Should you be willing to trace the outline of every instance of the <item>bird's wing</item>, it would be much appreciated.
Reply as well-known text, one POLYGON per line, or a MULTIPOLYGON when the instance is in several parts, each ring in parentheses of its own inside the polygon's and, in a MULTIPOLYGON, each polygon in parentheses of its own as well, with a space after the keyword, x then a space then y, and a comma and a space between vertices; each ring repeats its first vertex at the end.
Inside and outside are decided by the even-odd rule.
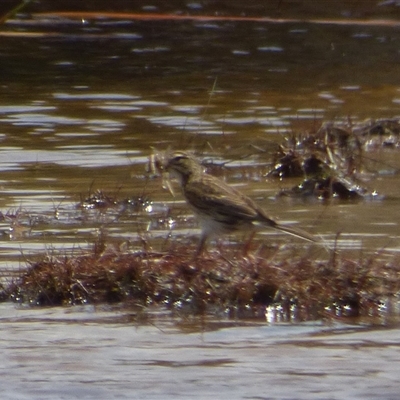
POLYGON ((229 186, 222 181, 213 178, 211 179, 205 175, 201 181, 190 182, 185 186, 184 191, 185 196, 188 202, 197 212, 213 216, 217 220, 225 222, 234 221, 238 223, 243 222, 252 222, 259 216, 258 208, 252 200, 245 196, 235 189, 229 186))

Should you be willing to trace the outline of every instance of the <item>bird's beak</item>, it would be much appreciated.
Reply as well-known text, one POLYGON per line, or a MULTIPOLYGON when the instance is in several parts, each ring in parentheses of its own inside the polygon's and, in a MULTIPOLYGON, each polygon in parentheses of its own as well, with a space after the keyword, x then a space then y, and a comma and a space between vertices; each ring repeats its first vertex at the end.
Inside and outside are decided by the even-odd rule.
POLYGON ((175 196, 175 194, 173 188, 171 184, 170 175, 169 173, 165 171, 165 172, 162 173, 162 185, 163 189, 167 189, 171 194, 174 198, 175 196))
POLYGON ((165 154, 155 152, 149 157, 148 168, 150 171, 161 175, 162 179, 162 185, 163 189, 167 189, 174 198, 175 194, 172 187, 170 179, 170 173, 166 170, 165 165, 165 154))

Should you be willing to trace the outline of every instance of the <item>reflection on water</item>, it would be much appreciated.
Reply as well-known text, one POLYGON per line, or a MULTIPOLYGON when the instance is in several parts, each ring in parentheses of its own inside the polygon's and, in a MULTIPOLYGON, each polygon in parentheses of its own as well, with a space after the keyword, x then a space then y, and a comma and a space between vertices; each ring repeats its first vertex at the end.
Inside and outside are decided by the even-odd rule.
POLYGON ((2 304, 1 308, 0 343, 2 350, 2 379, 0 385, 3 399, 27 398, 42 399, 85 398, 89 399, 124 398, 170 399, 185 398, 212 398, 218 393, 218 398, 318 399, 347 398, 380 399, 387 400, 397 398, 399 357, 398 349, 400 337, 398 329, 386 329, 383 336, 381 329, 367 329, 360 326, 325 325, 317 324, 267 326, 253 321, 232 322, 207 319, 202 321, 173 318, 168 314, 153 311, 100 309, 91 307, 41 310, 19 309, 2 304))

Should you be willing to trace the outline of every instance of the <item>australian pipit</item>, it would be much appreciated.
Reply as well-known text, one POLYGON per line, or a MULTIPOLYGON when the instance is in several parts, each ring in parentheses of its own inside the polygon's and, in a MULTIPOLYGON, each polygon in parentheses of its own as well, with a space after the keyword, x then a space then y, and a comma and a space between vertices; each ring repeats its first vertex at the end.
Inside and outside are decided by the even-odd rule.
POLYGON ((191 155, 181 152, 176 152, 166 157, 160 165, 161 169, 169 172, 170 176, 178 179, 186 200, 198 218, 202 229, 201 239, 196 254, 202 253, 208 237, 220 234, 232 232, 247 228, 254 229, 258 227, 270 227, 309 241, 318 242, 316 237, 300 229, 282 225, 268 216, 265 211, 252 200, 216 177, 205 172, 203 166, 191 155))

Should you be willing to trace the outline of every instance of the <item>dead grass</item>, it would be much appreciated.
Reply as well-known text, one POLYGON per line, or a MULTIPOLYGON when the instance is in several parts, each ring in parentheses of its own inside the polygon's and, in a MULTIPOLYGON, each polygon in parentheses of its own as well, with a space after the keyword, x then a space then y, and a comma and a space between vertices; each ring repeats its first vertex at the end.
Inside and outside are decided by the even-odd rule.
POLYGON ((253 308, 275 304, 288 312, 294 308, 300 320, 342 315, 358 316, 375 314, 386 298, 399 294, 400 268, 397 264, 390 264, 369 259, 357 261, 335 257, 328 261, 314 261, 307 258, 288 258, 278 261, 274 258, 254 257, 250 258, 231 253, 223 254, 219 249, 191 261, 194 249, 175 244, 169 251, 162 253, 143 251, 125 254, 114 248, 97 252, 105 246, 96 245, 92 253, 67 257, 46 257, 29 265, 22 275, 2 289, 1 298, 39 306, 70 305, 92 303, 134 302, 142 305, 159 304, 175 309, 184 307, 195 313, 203 313, 211 309, 228 310, 232 308, 253 308))

